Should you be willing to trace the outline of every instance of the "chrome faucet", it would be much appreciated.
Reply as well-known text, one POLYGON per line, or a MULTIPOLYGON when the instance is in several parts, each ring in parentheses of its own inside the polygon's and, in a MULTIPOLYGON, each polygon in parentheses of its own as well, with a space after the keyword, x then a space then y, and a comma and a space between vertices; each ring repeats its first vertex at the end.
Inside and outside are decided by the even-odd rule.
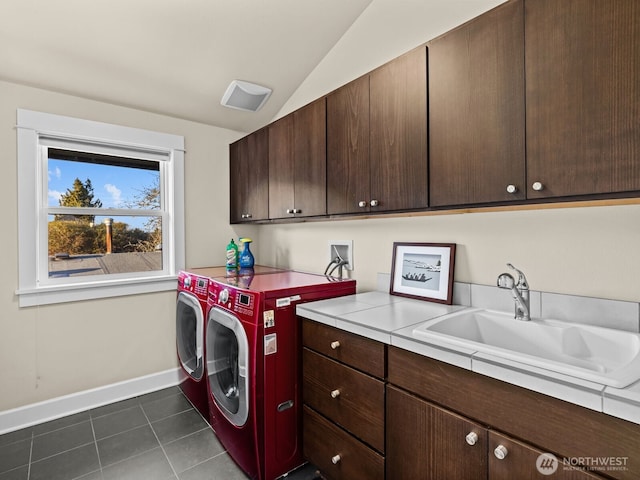
POLYGON ((500 274, 497 280, 497 287, 511 290, 515 301, 515 319, 525 321, 530 321, 530 315, 529 287, 525 276, 523 272, 515 268, 511 263, 507 263, 507 266, 511 269, 516 271, 518 275, 518 281, 516 282, 513 276, 508 273, 504 273, 500 274))

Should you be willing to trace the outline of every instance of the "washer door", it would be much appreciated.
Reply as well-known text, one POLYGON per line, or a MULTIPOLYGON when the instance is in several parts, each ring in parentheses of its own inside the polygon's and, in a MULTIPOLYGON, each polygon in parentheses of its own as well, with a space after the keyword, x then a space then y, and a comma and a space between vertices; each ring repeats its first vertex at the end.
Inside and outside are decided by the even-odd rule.
POLYGON ((206 339, 206 354, 209 390, 216 404, 227 419, 234 425, 239 427, 244 425, 248 419, 249 391, 248 379, 249 375, 249 350, 247 337, 244 328, 238 318, 228 312, 214 307, 210 311, 207 324, 206 339))
POLYGON ((186 292, 180 292, 177 297, 176 318, 176 339, 178 355, 179 360, 183 368, 189 376, 198 381, 202 379, 204 372, 204 357, 203 353, 204 341, 203 333, 204 329, 204 314, 198 298, 186 292))

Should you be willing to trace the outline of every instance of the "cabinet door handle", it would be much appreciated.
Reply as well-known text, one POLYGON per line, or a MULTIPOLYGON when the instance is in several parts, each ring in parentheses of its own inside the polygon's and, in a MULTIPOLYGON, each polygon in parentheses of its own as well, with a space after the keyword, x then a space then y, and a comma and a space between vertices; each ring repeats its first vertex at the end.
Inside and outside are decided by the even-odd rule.
POLYGON ((379 201, 375 199, 370 201, 370 206, 375 207, 379 205, 379 201))
POLYGON ((500 444, 495 448, 494 453, 495 457, 499 459, 499 460, 503 460, 508 454, 508 450, 504 445, 500 444))
POLYGON ((469 432, 465 438, 467 444, 471 446, 474 446, 477 442, 479 437, 478 436, 476 432, 469 432))
POLYGON ((332 390, 330 394, 333 399, 338 398, 340 395, 340 390, 338 389, 332 390))
POLYGON ((511 194, 517 193, 518 189, 515 185, 511 184, 510 184, 506 187, 506 191, 511 194))
POLYGON ((341 456, 338 454, 339 455, 334 455, 331 459, 332 463, 334 464, 338 464, 341 460, 341 456))
POLYGON ((330 343, 331 349, 335 350, 339 348, 340 346, 340 342, 338 341, 334 341, 330 343))
POLYGON ((246 219, 252 218, 252 214, 251 214, 245 213, 247 214, 243 214, 242 213, 241 218, 246 219))
POLYGON ((534 182, 532 185, 532 189, 535 191, 540 191, 544 190, 544 185, 540 182, 534 182))
POLYGON ((293 212, 294 214, 298 214, 303 212, 299 209, 295 209, 294 207, 293 212))
POLYGON ((287 214, 291 214, 295 213, 295 210, 293 209, 287 209, 286 212, 287 214))
POLYGON ((362 208, 366 207, 367 206, 367 202, 365 201, 360 201, 358 204, 359 207, 362 208))

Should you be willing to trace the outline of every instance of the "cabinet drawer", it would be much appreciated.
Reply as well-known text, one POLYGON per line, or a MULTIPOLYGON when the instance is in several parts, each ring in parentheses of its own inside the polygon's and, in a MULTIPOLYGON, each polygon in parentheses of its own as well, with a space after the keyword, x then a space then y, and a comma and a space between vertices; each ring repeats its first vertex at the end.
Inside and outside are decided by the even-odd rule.
POLYGON ((302 322, 303 342, 304 346, 377 377, 384 378, 386 373, 385 366, 385 354, 386 350, 384 344, 319 323, 304 318, 302 322))
POLYGON ((372 450, 340 428, 336 426, 305 405, 303 416, 304 431, 303 436, 303 449, 305 457, 312 463, 316 465, 328 479, 335 480, 345 479, 372 480, 383 480, 385 468, 384 463, 384 457, 372 450))
POLYGON ((380 452, 384 452, 384 422, 385 386, 384 382, 332 360, 304 347, 303 352, 303 395, 304 403, 312 407, 380 452))

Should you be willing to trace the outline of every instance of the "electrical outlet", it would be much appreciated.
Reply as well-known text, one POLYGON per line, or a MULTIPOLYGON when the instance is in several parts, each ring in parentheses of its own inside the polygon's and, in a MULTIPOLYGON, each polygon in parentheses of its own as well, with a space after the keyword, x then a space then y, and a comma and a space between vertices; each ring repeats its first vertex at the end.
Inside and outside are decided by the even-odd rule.
POLYGON ((330 262, 334 261, 337 257, 349 261, 344 267, 345 269, 350 271, 354 269, 353 256, 353 240, 347 240, 345 241, 328 241, 329 251, 329 256, 328 261, 330 262))

